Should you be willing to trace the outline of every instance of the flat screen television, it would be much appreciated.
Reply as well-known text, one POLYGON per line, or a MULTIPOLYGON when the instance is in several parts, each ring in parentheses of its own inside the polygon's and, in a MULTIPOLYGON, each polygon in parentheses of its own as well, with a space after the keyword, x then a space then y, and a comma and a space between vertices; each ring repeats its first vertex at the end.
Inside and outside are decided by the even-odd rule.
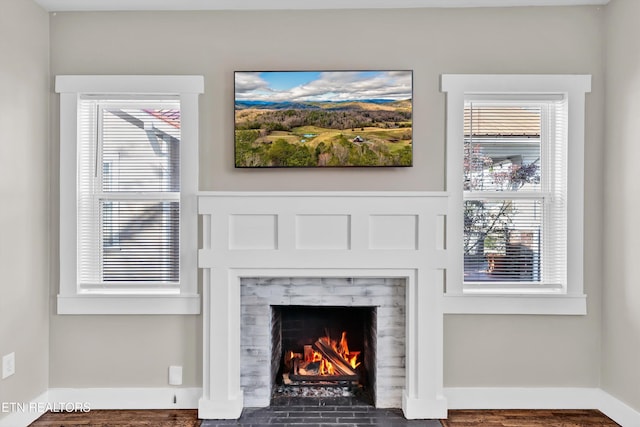
POLYGON ((235 71, 235 112, 235 168, 350 167, 408 167, 413 165, 412 132, 412 71, 235 71))

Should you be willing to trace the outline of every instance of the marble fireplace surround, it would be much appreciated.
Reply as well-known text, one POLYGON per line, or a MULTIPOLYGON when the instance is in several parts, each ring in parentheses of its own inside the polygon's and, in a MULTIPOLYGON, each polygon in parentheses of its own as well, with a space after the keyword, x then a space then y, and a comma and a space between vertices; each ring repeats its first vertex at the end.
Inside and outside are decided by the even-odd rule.
MULTIPOLYGON (((252 390, 244 390, 241 381, 241 289, 243 280, 261 278, 267 284, 277 279, 351 279, 361 284, 361 279, 405 281, 405 326, 404 373, 398 398, 378 402, 377 406, 400 406, 408 419, 446 418, 447 403, 443 395, 443 325, 442 298, 447 266, 446 236, 447 194, 440 192, 201 192, 198 197, 198 209, 202 219, 199 264, 203 279, 203 395, 199 402, 199 419, 238 419, 244 406, 256 406, 254 398, 245 399, 245 395, 255 395, 252 390)), ((323 295, 315 295, 310 305, 322 305, 323 295)))

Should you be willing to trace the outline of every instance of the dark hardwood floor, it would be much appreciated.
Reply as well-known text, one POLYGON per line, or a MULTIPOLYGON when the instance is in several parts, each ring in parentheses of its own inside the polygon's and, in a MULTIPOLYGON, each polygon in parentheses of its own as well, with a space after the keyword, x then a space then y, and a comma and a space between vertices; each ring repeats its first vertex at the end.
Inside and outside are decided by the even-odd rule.
POLYGON ((600 412, 595 410, 485 410, 481 411, 473 410, 453 410, 448 413, 448 419, 440 421, 444 427, 511 427, 519 426, 536 427, 540 426, 577 427, 602 426, 609 427, 620 426, 600 412))
MULTIPOLYGON (((594 426, 613 427, 620 426, 598 411, 590 410, 488 410, 481 411, 472 410, 454 410, 449 412, 449 419, 440 421, 444 427, 536 427, 540 426, 577 427, 589 427, 594 426)), ((199 427, 202 421, 197 419, 197 410, 93 410, 87 413, 47 413, 30 425, 34 427, 69 427, 84 426, 99 427, 126 426, 133 427, 142 426, 165 427, 199 427)), ((417 426, 426 424, 419 421, 408 421, 406 425, 417 426)), ((301 426, 304 424, 289 424, 280 422, 278 426, 301 426)), ((386 427, 386 421, 380 419, 381 424, 372 424, 386 427)), ((352 427, 359 425, 356 423, 343 424, 352 427)), ((340 424, 325 424, 331 426, 340 424)), ((275 424, 268 423, 264 426, 275 424)), ((259 425, 251 423, 255 427, 259 425)))
POLYGON ((103 427, 110 427, 114 426, 121 427, 147 426, 160 427, 199 427, 202 421, 197 418, 197 410, 92 410, 86 413, 78 412, 60 412, 56 413, 48 412, 30 425, 30 427, 71 427, 80 426, 103 427))

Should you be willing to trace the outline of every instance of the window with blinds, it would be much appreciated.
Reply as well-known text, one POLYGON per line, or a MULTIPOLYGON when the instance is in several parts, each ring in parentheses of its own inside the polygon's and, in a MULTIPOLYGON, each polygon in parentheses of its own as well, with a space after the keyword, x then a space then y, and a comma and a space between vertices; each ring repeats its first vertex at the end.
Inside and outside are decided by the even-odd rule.
POLYGON ((463 194, 464 224, 464 284, 491 284, 510 285, 562 286, 566 281, 566 138, 566 105, 562 98, 526 100, 502 99, 497 95, 495 99, 479 98, 466 98, 464 106, 463 194))
POLYGON ((80 288, 116 288, 179 287, 180 278, 180 99, 145 100, 115 99, 96 99, 86 95, 79 100, 79 115, 78 174, 77 185, 78 275, 80 288))

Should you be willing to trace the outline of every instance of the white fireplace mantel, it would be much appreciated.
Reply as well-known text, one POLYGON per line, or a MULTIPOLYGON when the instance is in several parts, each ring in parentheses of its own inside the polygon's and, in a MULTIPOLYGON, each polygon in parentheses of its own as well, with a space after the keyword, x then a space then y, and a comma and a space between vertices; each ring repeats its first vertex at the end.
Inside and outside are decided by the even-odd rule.
POLYGON ((443 393, 443 323, 442 300, 445 273, 447 264, 445 231, 448 199, 446 193, 438 192, 202 192, 198 197, 199 212, 202 217, 202 246, 199 252, 199 266, 203 272, 203 378, 203 396, 199 403, 199 417, 206 419, 238 419, 244 406, 243 391, 240 385, 240 285, 242 278, 267 277, 291 277, 404 278, 406 282, 406 333, 405 384, 402 397, 402 409, 408 419, 446 418, 447 405, 443 393))

